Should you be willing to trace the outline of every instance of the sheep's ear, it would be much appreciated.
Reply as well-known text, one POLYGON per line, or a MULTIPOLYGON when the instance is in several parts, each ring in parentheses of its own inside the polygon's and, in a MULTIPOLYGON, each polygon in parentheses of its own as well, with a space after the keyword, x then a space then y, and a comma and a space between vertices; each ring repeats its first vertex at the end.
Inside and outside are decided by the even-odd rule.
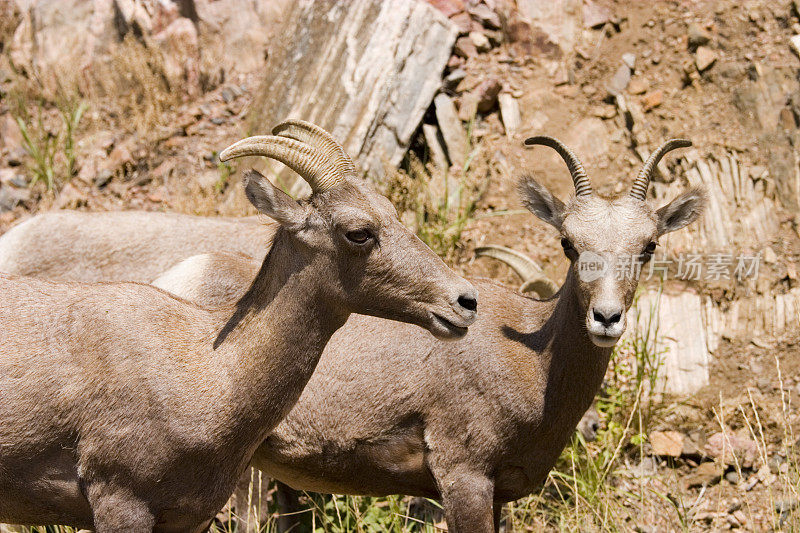
POLYGON ((297 228, 305 224, 308 214, 308 209, 293 199, 287 194, 272 184, 266 177, 254 170, 246 171, 243 182, 247 198, 259 212, 270 217, 289 229, 297 228))
POLYGON ((540 184, 531 177, 527 176, 521 179, 518 183, 518 189, 523 205, 540 219, 556 228, 557 230, 561 230, 566 208, 565 204, 551 193, 548 189, 540 184))
POLYGON ((659 236, 682 228, 697 220, 705 208, 707 197, 705 190, 699 188, 695 188, 682 194, 666 205, 657 210, 658 227, 657 231, 659 236))

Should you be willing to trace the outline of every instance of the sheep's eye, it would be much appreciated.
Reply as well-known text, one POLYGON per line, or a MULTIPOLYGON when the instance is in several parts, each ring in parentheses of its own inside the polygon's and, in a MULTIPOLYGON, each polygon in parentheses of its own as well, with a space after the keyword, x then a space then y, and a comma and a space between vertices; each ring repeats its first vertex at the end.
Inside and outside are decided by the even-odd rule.
POLYGON ((372 237, 369 231, 365 230, 354 230, 346 233, 345 235, 348 240, 353 243, 358 244, 364 244, 372 237))
POLYGON ((657 242, 651 242, 646 245, 644 252, 645 254, 652 255, 655 251, 657 246, 657 242))
POLYGON ((575 248, 573 246, 569 239, 565 238, 562 238, 561 242, 562 247, 565 251, 570 250, 575 248))

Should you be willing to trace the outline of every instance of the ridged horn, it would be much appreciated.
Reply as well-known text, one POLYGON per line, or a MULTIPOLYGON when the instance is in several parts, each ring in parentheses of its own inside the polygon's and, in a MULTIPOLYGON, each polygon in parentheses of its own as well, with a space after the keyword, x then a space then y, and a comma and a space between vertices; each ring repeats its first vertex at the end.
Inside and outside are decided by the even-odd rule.
POLYGON ((339 143, 335 140, 331 134, 322 128, 312 123, 298 119, 289 119, 279 124, 272 129, 272 135, 281 136, 294 139, 303 142, 320 149, 333 163, 335 167, 343 173, 355 173, 356 169, 355 164, 339 143))
POLYGON ((573 152, 560 141, 554 138, 547 136, 536 136, 525 139, 524 146, 542 145, 555 149, 567 165, 571 175, 576 191, 576 196, 587 196, 592 194, 592 188, 584 168, 582 164, 574 152, 573 152))
POLYGON ((664 143, 648 157, 633 184, 630 193, 631 197, 644 201, 646 200, 646 196, 652 174, 656 166, 667 152, 679 148, 688 147, 692 145, 691 141, 684 139, 671 139, 664 143))
POLYGON ((524 293, 533 291, 537 293, 540 298, 549 298, 558 291, 558 286, 552 281, 545 277, 541 269, 535 261, 523 254, 507 247, 495 245, 487 245, 476 248, 476 255, 494 258, 506 264, 518 275, 522 278, 523 282, 519 290, 524 293))
POLYGON ((239 141, 224 149, 219 155, 220 161, 225 161, 235 158, 249 156, 262 156, 271 158, 279 161, 293 170, 309 184, 313 192, 323 192, 331 189, 344 182, 342 176, 327 157, 320 150, 299 141, 285 137, 275 136, 252 136, 239 141))

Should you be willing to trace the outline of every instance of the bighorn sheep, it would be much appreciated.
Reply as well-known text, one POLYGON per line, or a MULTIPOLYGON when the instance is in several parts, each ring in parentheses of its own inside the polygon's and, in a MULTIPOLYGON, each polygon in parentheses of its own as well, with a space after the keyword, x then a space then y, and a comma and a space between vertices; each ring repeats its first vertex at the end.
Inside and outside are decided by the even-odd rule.
POLYGON ((264 257, 278 224, 260 222, 257 217, 229 218, 200 217, 189 215, 140 211, 104 212, 53 211, 37 215, 12 228, 0 237, 0 272, 16 275, 40 277, 54 280, 87 282, 104 281, 129 281, 148 282, 179 262, 193 255, 217 251, 247 254, 260 262, 264 257))
MULTIPOLYGON (((698 217, 704 206, 704 192, 692 189, 655 211, 645 202, 652 169, 669 150, 691 144, 681 140, 668 141, 648 158, 628 195, 610 201, 594 194, 579 158, 557 140, 547 137, 528 138, 524 144, 554 147, 568 165, 577 193, 566 205, 530 177, 520 180, 521 201, 538 217, 559 231, 564 251, 571 265, 565 282, 554 297, 545 301, 529 298, 485 280, 473 280, 481 297, 481 315, 465 337, 452 343, 439 342, 406 325, 355 315, 333 336, 298 403, 255 453, 252 464, 294 488, 320 492, 377 495, 401 493, 442 499, 450 532, 496 532, 502 503, 528 495, 543 482, 602 381, 612 349, 625 329, 625 313, 631 304, 638 282, 639 270, 617 279, 614 263, 638 257, 648 261, 661 235, 685 227, 698 217), (582 279, 579 260, 594 255, 609 261, 610 269, 593 279, 582 279)), ((254 272, 240 257, 212 255, 206 258, 211 271, 245 275, 238 283, 244 287, 254 272), (229 260, 239 266, 222 266, 229 260)), ((212 286, 202 285, 202 269, 194 273, 201 289, 189 297, 214 296, 212 286)))
POLYGON ((308 201, 296 202, 254 170, 245 177, 245 191, 252 204, 280 224, 270 251, 245 296, 233 307, 208 310, 141 283, 62 283, 0 274, 0 460, 0 521, 19 523, 66 523, 104 533, 115 531, 197 531, 204 529, 232 492, 252 453, 297 400, 331 335, 356 311, 417 324, 442 338, 462 337, 474 320, 477 304, 475 288, 454 273, 429 249, 400 223, 390 202, 354 175, 352 163, 325 131, 304 122, 290 120, 273 129, 274 136, 250 137, 222 151, 221 159, 260 154, 284 162, 310 183, 313 192, 308 201))

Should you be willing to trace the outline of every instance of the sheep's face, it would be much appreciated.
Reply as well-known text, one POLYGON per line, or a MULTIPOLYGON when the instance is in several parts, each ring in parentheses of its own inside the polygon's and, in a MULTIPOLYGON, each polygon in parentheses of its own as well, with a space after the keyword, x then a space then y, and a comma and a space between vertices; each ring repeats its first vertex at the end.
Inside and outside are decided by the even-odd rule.
POLYGON ((565 254, 571 263, 571 272, 580 305, 585 315, 585 324, 591 340, 598 346, 609 347, 615 345, 626 328, 626 312, 632 303, 642 268, 652 257, 661 235, 684 227, 696 219, 702 211, 704 199, 702 192, 692 189, 656 211, 645 202, 627 195, 612 200, 599 197, 595 193, 575 197, 566 205, 556 198, 545 188, 531 178, 524 178, 520 184, 523 203, 536 215, 559 231, 565 254))
POLYGON ((313 194, 308 201, 297 202, 275 187, 259 173, 251 172, 248 176, 246 191, 252 203, 263 213, 277 220, 291 237, 294 249, 305 256, 305 260, 327 274, 321 281, 324 295, 348 311, 418 324, 441 338, 462 337, 475 319, 478 296, 471 284, 453 272, 421 241, 400 223, 394 206, 370 185, 359 179, 348 177, 335 187, 313 194))

